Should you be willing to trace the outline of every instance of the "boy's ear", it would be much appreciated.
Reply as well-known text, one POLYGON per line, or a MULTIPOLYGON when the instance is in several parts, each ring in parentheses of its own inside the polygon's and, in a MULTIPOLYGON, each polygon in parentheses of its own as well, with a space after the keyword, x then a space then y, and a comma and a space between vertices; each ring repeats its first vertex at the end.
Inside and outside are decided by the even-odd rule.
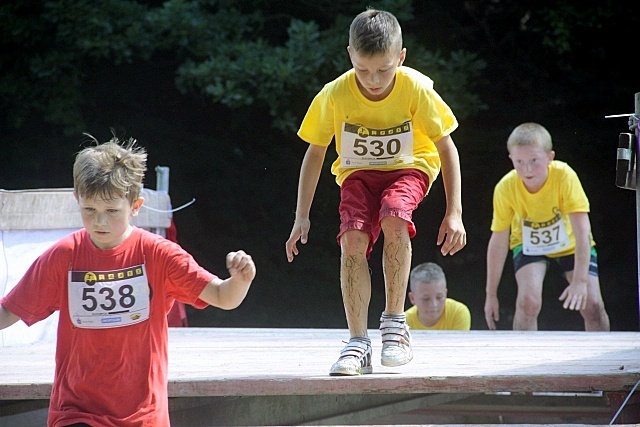
POLYGON ((414 301, 414 297, 412 292, 408 292, 408 296, 411 303, 411 304, 415 305, 414 301))
POLYGON ((402 66, 402 65, 406 58, 406 48, 403 48, 401 51, 400 57, 399 58, 399 62, 398 66, 402 66))
POLYGON ((132 210, 131 215, 135 218, 138 214, 144 202, 144 198, 143 197, 139 197, 133 202, 132 206, 132 210))
POLYGON ((549 161, 553 161, 555 157, 555 151, 553 150, 551 150, 548 154, 549 161))

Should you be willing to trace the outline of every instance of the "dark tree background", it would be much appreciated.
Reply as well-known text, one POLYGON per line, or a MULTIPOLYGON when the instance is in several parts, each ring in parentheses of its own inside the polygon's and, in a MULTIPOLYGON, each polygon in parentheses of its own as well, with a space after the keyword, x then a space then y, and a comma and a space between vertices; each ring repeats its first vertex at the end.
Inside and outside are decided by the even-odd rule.
MULTIPOLYGON (((146 187, 155 188, 155 165, 170 167, 170 193, 175 207, 195 198, 197 203, 174 214, 179 242, 206 267, 224 277, 224 255, 230 250, 242 248, 254 256, 259 272, 245 303, 234 311, 188 309, 190 326, 346 328, 339 286, 339 248, 336 243, 338 191, 327 164, 312 206, 310 240, 292 264, 286 262, 284 246, 293 222, 299 169, 306 145, 294 134, 314 94, 326 83, 350 67, 346 51, 348 25, 355 15, 369 5, 393 11, 401 22, 408 51, 407 63, 432 77, 440 94, 451 105, 461 124, 453 136, 461 155, 464 217, 469 245, 455 257, 441 257, 435 242, 445 203, 440 179, 414 216, 419 233, 413 241, 413 265, 427 260, 442 264, 448 276, 449 295, 470 305, 473 329, 484 329, 485 248, 490 235, 492 187, 511 167, 504 144, 512 128, 524 121, 536 121, 546 126, 553 136, 557 159, 567 161, 577 172, 591 201, 591 222, 598 249, 603 294, 614 330, 638 330, 638 290, 635 192, 614 186, 618 133, 629 131, 626 118, 605 119, 606 115, 632 113, 638 85, 632 64, 638 19, 631 6, 611 1, 538 1, 528 0, 410 1, 284 0, 190 1, 62 0, 58 1, 15 1, 0 5, 0 126, 0 189, 72 187, 71 168, 75 154, 88 143, 83 131, 105 141, 114 133, 121 138, 135 137, 150 152, 146 187)), ((546 280, 540 330, 583 330, 581 315, 563 310, 557 298, 565 285, 554 269, 546 280)), ((375 329, 384 301, 380 244, 371 255, 373 289, 369 326, 375 329)), ((500 288, 501 314, 500 328, 509 330, 516 300, 512 266, 508 261, 500 288)))

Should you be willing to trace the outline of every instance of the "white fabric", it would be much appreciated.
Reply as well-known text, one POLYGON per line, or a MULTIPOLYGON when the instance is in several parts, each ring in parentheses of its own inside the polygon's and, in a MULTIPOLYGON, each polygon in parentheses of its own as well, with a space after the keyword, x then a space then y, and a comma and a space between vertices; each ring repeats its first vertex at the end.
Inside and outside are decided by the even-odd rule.
MULTIPOLYGON (((0 189, 0 296, 6 296, 15 286, 35 259, 54 243, 70 233, 82 227, 81 219, 72 188, 53 189, 5 190, 0 189)), ((145 202, 138 216, 132 219, 131 224, 164 235, 165 229, 170 226, 172 217, 170 197, 166 191, 157 191, 144 188, 142 192, 145 202)), ((21 345, 55 340, 58 320, 58 311, 47 318, 29 327, 24 322, 20 321, 6 329, 0 331, 0 347, 21 345)))
MULTIPOLYGON (((59 239, 76 230, 77 229, 59 229, 55 230, 0 230, 0 295, 5 296, 12 290, 35 259, 48 248, 59 239)), ((58 311, 48 318, 29 327, 24 322, 20 321, 10 327, 0 331, 0 346, 11 346, 27 344, 37 342, 54 340, 58 321, 58 311)))

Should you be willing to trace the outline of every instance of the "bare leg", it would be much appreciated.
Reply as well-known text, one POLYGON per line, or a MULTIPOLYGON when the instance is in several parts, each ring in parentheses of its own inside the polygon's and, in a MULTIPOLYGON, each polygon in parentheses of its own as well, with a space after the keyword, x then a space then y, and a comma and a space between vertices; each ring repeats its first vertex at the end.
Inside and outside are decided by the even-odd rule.
POLYGON ((381 220, 381 227, 384 234, 383 261, 386 300, 385 309, 380 319, 380 328, 382 340, 381 365, 393 367, 403 365, 411 361, 413 357, 411 345, 411 339, 404 312, 404 304, 406 297, 407 284, 410 272, 411 258, 411 244, 406 221, 396 217, 386 217, 381 220))
POLYGON ((397 217, 384 217, 381 222, 381 227, 384 234, 383 264, 383 268, 385 283, 385 291, 386 297, 385 312, 389 314, 402 314, 404 311, 404 304, 406 299, 407 287, 411 267, 412 251, 411 244, 406 221, 397 217))
MULTIPOLYGON (((585 331, 610 331, 610 323, 608 315, 605 309, 604 302, 602 298, 598 276, 588 275, 588 285, 587 304, 586 308, 580 311, 585 323, 585 331)), ((567 272, 567 280, 571 281, 574 272, 567 272)))
POLYGON ((542 306, 542 287, 547 268, 546 262, 537 262, 528 264, 518 270, 515 275, 518 287, 518 291, 513 326, 513 330, 538 330, 538 324, 537 320, 542 306))
POLYGON ((341 262, 341 286, 346 318, 351 337, 367 337, 368 308, 371 296, 371 282, 368 264, 366 257, 366 252, 369 242, 369 237, 365 232, 354 230, 344 232, 340 240, 342 249, 341 262))

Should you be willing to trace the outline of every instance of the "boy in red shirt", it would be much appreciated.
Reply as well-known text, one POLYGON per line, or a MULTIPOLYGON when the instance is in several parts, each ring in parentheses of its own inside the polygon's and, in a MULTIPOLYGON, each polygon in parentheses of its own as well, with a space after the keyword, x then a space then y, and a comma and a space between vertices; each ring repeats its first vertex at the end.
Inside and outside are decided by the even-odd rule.
POLYGON ((170 422, 168 409, 167 374, 168 367, 167 346, 168 336, 167 315, 175 299, 202 308, 210 305, 229 310, 237 307, 244 299, 256 273, 253 259, 241 250, 227 254, 226 263, 230 276, 224 281, 198 265, 191 255, 176 244, 160 236, 131 225, 130 218, 137 215, 145 200, 140 197, 148 154, 132 139, 122 145, 115 136, 108 142, 85 148, 77 155, 73 169, 74 193, 79 205, 84 228, 64 237, 37 258, 14 289, 0 301, 0 330, 22 319, 28 326, 45 319, 56 310, 60 311, 57 334, 55 375, 49 407, 48 426, 57 427, 73 425, 110 426, 168 426, 170 422))

